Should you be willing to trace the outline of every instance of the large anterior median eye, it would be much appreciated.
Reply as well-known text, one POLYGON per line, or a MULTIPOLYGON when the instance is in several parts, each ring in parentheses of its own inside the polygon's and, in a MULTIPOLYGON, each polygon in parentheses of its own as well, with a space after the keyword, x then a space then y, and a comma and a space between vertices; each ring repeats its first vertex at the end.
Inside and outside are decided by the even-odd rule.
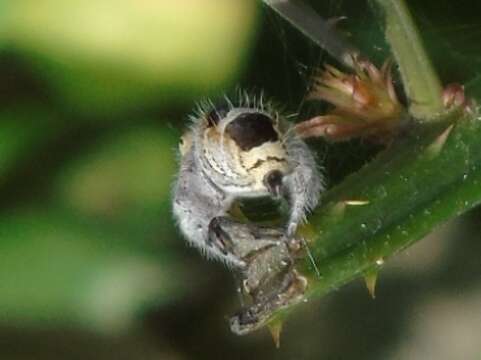
POLYGON ((243 113, 228 124, 225 130, 243 151, 247 151, 266 142, 278 140, 278 135, 273 126, 273 120, 264 114, 258 113, 243 113))

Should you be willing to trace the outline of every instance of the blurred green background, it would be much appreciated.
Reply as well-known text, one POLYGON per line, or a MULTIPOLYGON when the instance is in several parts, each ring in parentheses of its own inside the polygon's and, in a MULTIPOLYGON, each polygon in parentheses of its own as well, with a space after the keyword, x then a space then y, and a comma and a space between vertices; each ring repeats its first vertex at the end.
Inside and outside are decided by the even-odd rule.
MULTIPOLYGON (((276 350, 267 330, 242 338, 229 333, 226 317, 239 307, 234 284, 225 267, 205 260, 179 236, 170 212, 170 188, 176 169, 176 150, 179 136, 188 123, 187 117, 198 100, 234 93, 237 86, 265 93, 283 105, 287 111, 305 116, 323 109, 303 101, 311 69, 330 58, 256 0, 96 0, 2 0, 0 10, 0 359, 215 359, 219 358, 344 359, 481 359, 481 208, 451 223, 388 263, 380 278, 376 300, 371 300, 360 280, 318 302, 305 305, 287 322, 280 350, 276 350)), ((445 83, 481 79, 481 7, 477 0, 408 1, 439 74, 445 83)), ((313 4, 324 17, 348 16, 339 29, 378 64, 388 56, 377 11, 367 1, 328 0, 313 4)), ((325 167, 330 186, 369 160, 378 149, 357 141, 331 146, 317 141, 312 143, 325 167)))

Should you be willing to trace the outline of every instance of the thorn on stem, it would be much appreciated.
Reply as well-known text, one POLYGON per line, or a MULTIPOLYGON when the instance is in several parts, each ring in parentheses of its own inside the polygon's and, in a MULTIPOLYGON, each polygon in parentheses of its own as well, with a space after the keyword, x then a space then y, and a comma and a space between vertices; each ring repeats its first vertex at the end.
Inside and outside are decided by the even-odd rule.
POLYGON ((378 271, 376 270, 371 270, 364 275, 364 280, 369 293, 373 300, 374 298, 375 300, 375 292, 378 275, 378 271))
POLYGON ((346 205, 355 206, 359 206, 368 205, 370 203, 369 200, 347 200, 345 201, 346 205))
POLYGON ((348 200, 340 201, 333 205, 330 210, 331 215, 337 217, 342 217, 344 214, 345 210, 347 206, 364 206, 369 204, 370 202, 369 200, 355 199, 350 199, 352 200, 348 200))
POLYGON ((444 130, 426 149, 428 157, 431 158, 438 156, 447 140, 454 126, 454 124, 452 124, 444 130))
POLYGON ((283 321, 278 319, 279 320, 275 320, 267 325, 275 345, 278 350, 280 347, 280 338, 283 327, 283 321))

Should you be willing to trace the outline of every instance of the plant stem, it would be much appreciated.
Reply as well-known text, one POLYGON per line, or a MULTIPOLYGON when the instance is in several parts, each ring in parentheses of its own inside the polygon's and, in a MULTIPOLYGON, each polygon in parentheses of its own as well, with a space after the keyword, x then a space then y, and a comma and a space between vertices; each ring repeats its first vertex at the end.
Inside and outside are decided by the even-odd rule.
MULTIPOLYGON (((381 154, 370 163, 323 196, 323 205, 310 218, 308 242, 317 270, 309 259, 303 259, 298 268, 308 279, 309 286, 305 299, 315 299, 337 288, 358 277, 377 271, 388 257, 402 250, 431 232, 437 226, 469 210, 481 202, 481 119, 472 116, 468 118, 459 113, 446 115, 443 120, 429 127, 425 125, 381 154), (356 200, 359 205, 355 205, 349 200, 356 200)), ((274 319, 281 319, 297 306, 275 313, 274 319)))
POLYGON ((440 135, 440 125, 404 140, 379 155, 376 159, 356 173, 347 178, 343 183, 329 191, 323 198, 325 204, 311 217, 311 222, 317 230, 316 241, 313 250, 316 259, 320 264, 333 255, 360 245, 364 246, 379 241, 386 241, 380 252, 368 250, 373 256, 372 261, 385 257, 421 238, 439 224, 466 211, 481 202, 481 123, 473 119, 456 119, 463 122, 455 126, 449 134, 450 128, 443 125, 446 132, 440 135), (346 205, 346 200, 363 200, 366 205, 354 206, 346 205), (446 133, 448 138, 440 150, 436 150, 438 143, 446 133), (343 212, 335 211, 339 204, 343 205, 343 212))
POLYGON ((441 97, 442 89, 440 82, 433 68, 432 64, 425 51, 418 31, 404 0, 375 0, 383 11, 385 18, 385 35, 399 67, 400 72, 405 91, 410 102, 410 112, 415 119, 428 121, 434 118, 443 111, 443 106, 441 97))
MULTIPOLYGON (((309 280, 305 299, 314 299, 349 282, 357 277, 369 275, 371 282, 386 259, 424 237, 438 226, 481 203, 481 117, 476 113, 466 113, 461 108, 448 111, 442 105, 442 87, 422 45, 421 40, 404 0, 375 0, 384 11, 386 26, 386 36, 399 67, 404 87, 410 102, 410 113, 417 121, 408 135, 401 135, 392 145, 359 171, 346 178, 343 182, 323 195, 322 204, 309 219, 310 224, 301 230, 308 243, 312 256, 301 260, 296 268, 309 280)), ((281 320, 297 306, 292 306, 274 314, 272 320, 281 320)), ((481 95, 481 82, 474 81, 471 91, 481 95)))

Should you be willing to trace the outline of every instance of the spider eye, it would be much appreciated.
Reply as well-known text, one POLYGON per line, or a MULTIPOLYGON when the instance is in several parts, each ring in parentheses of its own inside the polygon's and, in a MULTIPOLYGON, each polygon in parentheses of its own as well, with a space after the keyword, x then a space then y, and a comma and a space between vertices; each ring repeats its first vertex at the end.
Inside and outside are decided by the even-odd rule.
POLYGON ((261 113, 242 113, 226 127, 226 131, 242 150, 247 151, 253 148, 261 145, 267 142, 273 142, 278 140, 278 135, 274 128, 272 119, 266 115, 261 113))
POLYGON ((225 106, 214 107, 206 116, 206 119, 209 127, 211 127, 215 126, 219 123, 220 119, 225 117, 229 111, 229 109, 225 106))

